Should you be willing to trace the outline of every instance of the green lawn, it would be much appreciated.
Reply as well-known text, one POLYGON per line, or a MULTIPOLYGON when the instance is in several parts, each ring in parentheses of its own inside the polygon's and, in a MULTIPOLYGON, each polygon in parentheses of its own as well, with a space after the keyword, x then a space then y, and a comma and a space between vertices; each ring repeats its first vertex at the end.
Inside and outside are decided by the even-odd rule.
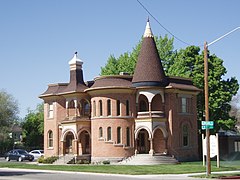
MULTIPOLYGON (((0 168, 5 167, 14 168, 37 169, 54 170, 65 171, 90 172, 101 173, 124 174, 138 175, 153 174, 173 174, 194 173, 205 172, 206 168, 202 166, 202 162, 189 162, 173 165, 155 165, 135 166, 113 165, 44 165, 28 164, 16 162, 3 162, 1 163, 0 164, 0 168)), ((221 171, 240 170, 240 164, 239 160, 236 164, 232 163, 228 164, 222 163, 222 167, 220 168, 216 168, 215 164, 217 163, 213 162, 212 165, 212 171, 221 171)))

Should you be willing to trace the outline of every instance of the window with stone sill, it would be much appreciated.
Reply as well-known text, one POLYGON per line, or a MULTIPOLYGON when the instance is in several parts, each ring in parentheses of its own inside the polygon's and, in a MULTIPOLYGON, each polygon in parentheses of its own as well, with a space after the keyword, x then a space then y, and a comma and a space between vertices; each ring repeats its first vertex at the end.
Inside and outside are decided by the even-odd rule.
POLYGON ((120 108, 121 103, 120 105, 120 100, 117 100, 117 116, 120 116, 120 111, 121 109, 120 110, 121 106, 120 108))
POLYGON ((103 138, 103 128, 101 127, 99 127, 99 138, 103 138))
POLYGON ((53 134, 52 130, 49 130, 48 133, 48 148, 53 148, 53 134))
POLYGON ((117 144, 121 144, 122 142, 122 128, 121 127, 117 127, 117 144))
POLYGON ((50 102, 48 105, 48 118, 53 118, 54 107, 53 106, 53 102, 50 102))
POLYGON ((111 114, 111 100, 109 98, 107 101, 107 116, 110 116, 111 114))
POLYGON ((102 116, 103 114, 102 104, 102 100, 99 100, 99 116, 102 116))
POLYGON ((107 141, 111 141, 112 139, 112 132, 111 127, 108 127, 107 130, 107 141))

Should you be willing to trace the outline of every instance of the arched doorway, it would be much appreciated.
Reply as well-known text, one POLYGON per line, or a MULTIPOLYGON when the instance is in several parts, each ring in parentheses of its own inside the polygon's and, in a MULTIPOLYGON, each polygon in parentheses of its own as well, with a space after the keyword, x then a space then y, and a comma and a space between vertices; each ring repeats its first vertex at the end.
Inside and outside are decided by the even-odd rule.
POLYGON ((65 137, 65 154, 73 154, 73 144, 74 136, 72 132, 68 132, 65 137))
POLYGON ((83 131, 79 134, 79 154, 91 154, 91 145, 90 134, 85 130, 83 131))
POLYGON ((149 153, 150 148, 149 135, 147 130, 143 129, 141 129, 138 134, 137 139, 137 150, 139 154, 144 154, 149 153))
POLYGON ((161 154, 166 153, 166 141, 163 134, 162 130, 158 128, 158 129, 155 130, 153 136, 153 148, 155 153, 159 153, 161 154))

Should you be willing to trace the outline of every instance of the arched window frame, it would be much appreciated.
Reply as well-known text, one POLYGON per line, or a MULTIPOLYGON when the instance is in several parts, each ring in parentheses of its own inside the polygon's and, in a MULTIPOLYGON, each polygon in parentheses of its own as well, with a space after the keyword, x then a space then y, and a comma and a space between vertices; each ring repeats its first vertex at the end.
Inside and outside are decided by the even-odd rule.
POLYGON ((111 107, 111 100, 109 98, 107 101, 107 116, 111 116, 111 110, 112 112, 111 107))
POLYGON ((183 147, 188 147, 189 145, 189 128, 187 124, 184 124, 182 127, 182 143, 183 147))
POLYGON ((93 104, 93 108, 92 106, 93 112, 93 117, 97 116, 96 115, 96 101, 94 99, 93 104))
POLYGON ((48 148, 53 148, 53 131, 51 130, 48 131, 48 137, 47 135, 48 139, 48 148))
POLYGON ((103 116, 103 111, 102 104, 102 100, 99 100, 99 116, 103 116))
POLYGON ((117 144, 121 144, 122 142, 122 128, 121 127, 117 127, 117 144))
POLYGON ((111 127, 108 127, 107 130, 107 141, 111 141, 112 139, 112 131, 111 127))
POLYGON ((99 127, 99 138, 103 138, 103 128, 101 127, 99 127))
POLYGON ((120 100, 117 100, 117 116, 120 116, 121 114, 121 105, 120 100))

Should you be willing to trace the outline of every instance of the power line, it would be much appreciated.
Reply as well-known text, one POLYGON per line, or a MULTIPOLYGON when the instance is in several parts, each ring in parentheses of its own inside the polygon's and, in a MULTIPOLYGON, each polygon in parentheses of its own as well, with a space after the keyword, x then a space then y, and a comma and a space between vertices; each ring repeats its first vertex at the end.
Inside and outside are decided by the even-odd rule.
POLYGON ((166 31, 170 34, 176 39, 185 44, 189 46, 191 45, 193 45, 182 40, 176 36, 172 33, 159 22, 150 12, 139 0, 136 1, 142 6, 142 7, 155 21, 166 31))

